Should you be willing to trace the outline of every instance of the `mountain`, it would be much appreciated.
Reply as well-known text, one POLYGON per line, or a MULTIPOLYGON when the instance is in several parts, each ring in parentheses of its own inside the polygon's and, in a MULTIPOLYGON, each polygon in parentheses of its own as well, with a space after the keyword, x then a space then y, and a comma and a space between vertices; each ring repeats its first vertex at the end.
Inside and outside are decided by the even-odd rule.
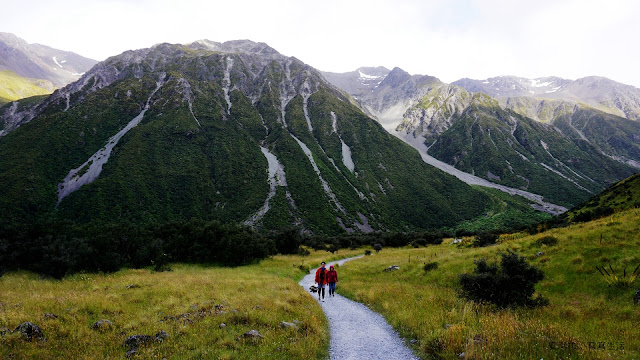
POLYGON ((34 222, 43 219, 71 219, 79 223, 132 222, 149 224, 195 218, 243 223, 265 231, 294 225, 313 233, 332 234, 357 231, 421 229, 454 225, 462 221, 482 217, 490 210, 490 196, 424 163, 417 152, 387 132, 350 101, 349 97, 323 79, 318 71, 295 58, 283 56, 266 44, 247 41, 215 42, 204 40, 185 45, 161 44, 148 49, 128 51, 96 65, 79 79, 45 98, 21 100, 0 108, 0 116, 4 124, 14 124, 0 140, 0 223, 34 222))
MULTIPOLYGON (((495 99, 485 93, 467 91, 461 86, 445 84, 430 76, 410 75, 400 69, 394 69, 375 89, 357 100, 391 132, 420 151, 424 161, 439 167, 468 183, 494 187, 509 193, 514 193, 534 199, 538 196, 549 202, 570 207, 584 200, 615 182, 632 174, 634 169, 627 165, 636 161, 637 146, 633 145, 637 122, 620 118, 589 107, 598 116, 605 115, 605 120, 590 120, 584 106, 574 110, 573 104, 563 100, 548 100, 536 108, 533 102, 519 108, 538 109, 537 114, 552 113, 558 127, 540 123, 515 110, 515 106, 504 106, 514 99, 533 99, 526 97, 501 98, 495 99), (586 141, 566 124, 574 125, 583 126, 593 133, 593 140, 586 141), (563 118, 559 109, 565 109, 563 118)), ((532 84, 521 81, 517 85, 513 82, 495 84, 512 90, 512 95, 518 95, 528 91, 532 84)), ((550 86, 561 80, 550 78, 538 85, 550 86)))
POLYGON ((512 76, 502 76, 481 80, 474 80, 466 78, 451 83, 460 86, 471 92, 482 92, 496 98, 530 97, 544 99, 556 99, 589 106, 595 109, 632 120, 640 120, 640 89, 629 85, 622 84, 606 78, 593 76, 581 78, 574 81, 555 77, 549 77, 530 79, 512 76))
POLYGON ((97 61, 81 56, 72 52, 55 49, 44 45, 36 44, 29 44, 22 39, 10 33, 0 32, 0 71, 8 70, 24 78, 46 80, 50 82, 56 87, 61 87, 79 79, 81 75, 90 69, 97 61))
POLYGON ((364 109, 375 117, 387 130, 392 131, 398 125, 403 113, 412 103, 416 99, 424 95, 432 87, 442 83, 436 78, 431 76, 412 75, 397 67, 390 71, 383 67, 361 68, 353 72, 341 74, 331 73, 323 73, 327 80, 352 96, 361 104, 364 109))

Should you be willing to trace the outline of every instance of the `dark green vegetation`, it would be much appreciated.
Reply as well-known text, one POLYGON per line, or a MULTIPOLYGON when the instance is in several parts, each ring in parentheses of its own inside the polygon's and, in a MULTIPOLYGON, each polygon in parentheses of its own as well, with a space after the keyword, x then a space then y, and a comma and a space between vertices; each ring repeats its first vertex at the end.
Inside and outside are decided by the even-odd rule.
POLYGON ((509 251, 501 255, 500 264, 494 263, 487 263, 486 259, 481 259, 474 262, 476 266, 472 274, 462 274, 459 279, 461 290, 461 295, 466 298, 478 302, 488 302, 503 308, 509 307, 545 305, 549 302, 542 297, 533 298, 536 283, 544 279, 544 273, 539 269, 527 263, 526 259, 513 252, 509 251))
MULTIPOLYGON (((482 218, 493 207, 491 195, 477 190, 425 164, 416 152, 389 134, 352 104, 340 92, 323 82, 315 70, 293 58, 286 58, 267 47, 261 52, 224 53, 165 44, 111 58, 95 67, 80 80, 39 103, 35 118, 0 139, 0 221, 4 224, 37 223, 70 220, 77 224, 149 224, 197 219, 241 223, 250 219, 264 204, 269 191, 267 161, 260 148, 267 148, 285 168, 287 186, 277 186, 266 214, 252 225, 257 229, 279 229, 294 225, 311 233, 333 235, 361 229, 406 231, 454 226, 462 221, 482 218), (71 170, 78 167, 106 144, 110 138, 141 112, 148 100, 150 106, 140 124, 131 130, 118 142, 98 178, 57 202, 58 185, 71 170), (343 164, 341 139, 350 148, 355 168, 353 173, 343 164), (309 148, 326 186, 322 184, 311 163, 292 134, 309 148), (308 98, 306 108, 313 131, 309 131, 305 114, 305 98, 308 98), (336 119, 336 132, 332 125, 332 112, 336 119), (160 83, 159 91, 150 96, 160 83)), ((83 167, 80 176, 89 170, 83 167)))
POLYGON ((635 208, 640 208, 640 174, 636 174, 615 184, 606 190, 590 199, 581 205, 569 210, 568 212, 558 217, 559 220, 570 222, 583 222, 609 215, 617 211, 635 208))
POLYGON ((462 170, 501 184, 543 195, 549 201, 566 206, 571 206, 584 200, 613 183, 632 174, 633 168, 611 159, 600 153, 597 147, 584 140, 566 137, 551 126, 534 121, 509 110, 502 109, 497 101, 481 93, 474 94, 467 107, 456 115, 456 119, 447 130, 437 136, 437 140, 429 150, 429 154, 462 170))

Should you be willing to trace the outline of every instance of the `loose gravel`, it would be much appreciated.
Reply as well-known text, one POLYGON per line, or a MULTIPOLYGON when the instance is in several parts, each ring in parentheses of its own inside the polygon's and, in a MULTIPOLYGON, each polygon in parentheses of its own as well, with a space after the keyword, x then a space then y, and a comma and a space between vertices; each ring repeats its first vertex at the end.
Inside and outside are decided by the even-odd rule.
MULTIPOLYGON (((410 349, 405 345, 398 335, 380 314, 375 313, 363 304, 355 302, 337 294, 333 297, 328 297, 328 286, 325 290, 325 302, 318 300, 318 296, 309 292, 309 287, 314 284, 315 273, 316 269, 314 269, 298 283, 318 301, 329 321, 330 335, 330 359, 341 360, 349 360, 364 359, 371 360, 378 359, 383 360, 417 359, 410 349)), ((363 257, 359 256, 327 264, 327 268, 331 265, 337 264, 341 265, 348 261, 363 257)))

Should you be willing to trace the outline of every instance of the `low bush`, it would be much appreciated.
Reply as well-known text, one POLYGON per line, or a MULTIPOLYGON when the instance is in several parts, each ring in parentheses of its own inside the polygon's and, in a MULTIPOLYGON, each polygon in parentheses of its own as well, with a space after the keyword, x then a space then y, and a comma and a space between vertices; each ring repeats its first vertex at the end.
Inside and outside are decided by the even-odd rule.
POLYGON ((475 262, 476 268, 472 274, 462 274, 459 279, 461 296, 476 302, 488 302, 503 308, 509 307, 534 306, 546 305, 548 301, 542 297, 532 298, 535 291, 535 284, 544 278, 544 272, 527 263, 525 259, 512 251, 502 254, 500 264, 488 263, 484 258, 475 262))
POLYGON ((544 245, 549 246, 553 246, 557 245, 558 241, 558 239, 552 236, 545 236, 540 238, 535 241, 535 244, 539 246, 544 245))
POLYGON ((477 235, 476 235, 471 245, 474 247, 483 247, 492 245, 496 244, 497 241, 499 237, 499 235, 494 233, 482 233, 477 235))
POLYGON ((430 272, 428 271, 434 270, 438 268, 438 263, 436 262, 429 262, 431 263, 426 263, 424 266, 424 271, 426 272, 430 272))

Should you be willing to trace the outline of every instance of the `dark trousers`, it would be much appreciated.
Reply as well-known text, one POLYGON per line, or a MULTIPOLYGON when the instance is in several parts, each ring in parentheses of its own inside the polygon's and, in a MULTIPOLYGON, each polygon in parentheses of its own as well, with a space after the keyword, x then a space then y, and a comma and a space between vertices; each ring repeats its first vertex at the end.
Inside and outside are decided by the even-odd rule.
POLYGON ((320 297, 324 298, 325 296, 325 285, 319 284, 318 285, 318 297, 320 300, 320 297))

